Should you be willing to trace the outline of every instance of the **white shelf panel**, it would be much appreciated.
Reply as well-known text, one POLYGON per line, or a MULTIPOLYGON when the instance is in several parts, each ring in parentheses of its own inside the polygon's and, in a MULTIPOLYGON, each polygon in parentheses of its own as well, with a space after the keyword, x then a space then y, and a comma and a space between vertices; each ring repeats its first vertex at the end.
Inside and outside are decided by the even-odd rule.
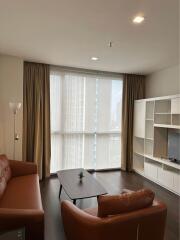
POLYGON ((166 128, 179 129, 180 129, 180 126, 178 125, 162 124, 154 124, 154 127, 166 128))
POLYGON ((154 114, 159 115, 167 115, 165 114, 170 115, 172 114, 169 112, 164 112, 160 113, 162 112, 157 113, 157 112, 154 114))
POLYGON ((136 152, 135 150, 134 154, 141 156, 143 156, 144 158, 144 153, 136 152))
POLYGON ((154 157, 150 155, 145 154, 144 157, 147 158, 148 158, 155 161, 163 164, 174 168, 180 170, 180 165, 169 161, 168 159, 163 159, 154 157))
POLYGON ((159 100, 163 100, 172 99, 180 97, 180 94, 176 94, 176 95, 163 96, 159 97, 149 98, 137 100, 135 101, 138 102, 145 101, 146 102, 153 101, 157 100, 155 101, 159 100))
POLYGON ((147 158, 159 163, 162 163, 163 164, 174 168, 180 170, 180 165, 169 161, 168 159, 163 159, 154 157, 151 155, 141 153, 137 152, 134 152, 134 154, 147 158))
POLYGON ((152 138, 144 138, 147 140, 154 141, 154 139, 152 138))

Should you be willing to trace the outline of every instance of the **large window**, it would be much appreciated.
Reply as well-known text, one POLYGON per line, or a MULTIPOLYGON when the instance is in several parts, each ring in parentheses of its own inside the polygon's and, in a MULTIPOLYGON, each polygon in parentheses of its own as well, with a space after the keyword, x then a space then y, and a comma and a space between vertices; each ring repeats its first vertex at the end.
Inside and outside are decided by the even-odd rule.
POLYGON ((51 117, 51 172, 55 172, 60 169, 77 168, 82 167, 86 169, 96 169, 119 168, 121 164, 121 132, 122 86, 123 83, 121 78, 80 73, 67 72, 51 69, 50 82, 51 117))

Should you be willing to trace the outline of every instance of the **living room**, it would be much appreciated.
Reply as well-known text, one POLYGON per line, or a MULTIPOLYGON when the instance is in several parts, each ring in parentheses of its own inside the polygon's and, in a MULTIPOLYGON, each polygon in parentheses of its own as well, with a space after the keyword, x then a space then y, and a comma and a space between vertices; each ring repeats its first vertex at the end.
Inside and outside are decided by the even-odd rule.
POLYGON ((130 240, 178 240, 180 236, 180 91, 180 48, 179 41, 180 37, 179 22, 180 5, 178 0, 138 0, 100 1, 36 0, 27 1, 19 0, 1 0, 0 8, 0 153, 0 240, 37 240, 66 240, 91 240, 125 239, 130 240))

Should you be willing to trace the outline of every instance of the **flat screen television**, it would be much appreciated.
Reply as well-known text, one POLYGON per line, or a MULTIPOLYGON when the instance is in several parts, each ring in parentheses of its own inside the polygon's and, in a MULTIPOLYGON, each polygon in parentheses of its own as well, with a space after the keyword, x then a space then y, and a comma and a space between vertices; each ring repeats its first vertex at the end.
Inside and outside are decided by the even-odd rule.
POLYGON ((172 129, 170 130, 169 128, 168 133, 168 158, 174 160, 172 159, 177 160, 177 164, 178 163, 180 162, 180 131, 178 130, 172 129))

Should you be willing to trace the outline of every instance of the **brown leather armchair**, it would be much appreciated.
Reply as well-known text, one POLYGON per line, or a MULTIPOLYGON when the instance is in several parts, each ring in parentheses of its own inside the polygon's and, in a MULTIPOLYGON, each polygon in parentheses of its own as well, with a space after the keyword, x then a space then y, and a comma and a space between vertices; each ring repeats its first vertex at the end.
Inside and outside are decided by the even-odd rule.
MULTIPOLYGON (((7 173, 9 170, 7 182, 3 182, 4 184, 0 184, 0 194, 1 192, 0 201, 0 232, 2 232, 20 228, 25 228, 25 234, 26 240, 44 240, 44 212, 42 207, 40 191, 39 184, 39 178, 37 172, 37 166, 32 163, 21 162, 23 161, 8 160, 4 155, 0 157, 0 161, 1 167, 0 166, 1 173, 4 169, 7 173), (3 165, 8 165, 4 167, 3 165)), ((2 183, 2 179, 4 179, 5 174, 1 174, 0 178, 2 183)))
POLYGON ((147 208, 127 213, 123 213, 118 215, 110 216, 102 218, 98 217, 98 209, 87 209, 83 211, 79 209, 69 201, 63 201, 61 207, 61 212, 63 220, 64 228, 67 240, 111 240, 150 240, 164 240, 164 235, 166 216, 166 206, 160 202, 154 201, 153 205, 147 208))

